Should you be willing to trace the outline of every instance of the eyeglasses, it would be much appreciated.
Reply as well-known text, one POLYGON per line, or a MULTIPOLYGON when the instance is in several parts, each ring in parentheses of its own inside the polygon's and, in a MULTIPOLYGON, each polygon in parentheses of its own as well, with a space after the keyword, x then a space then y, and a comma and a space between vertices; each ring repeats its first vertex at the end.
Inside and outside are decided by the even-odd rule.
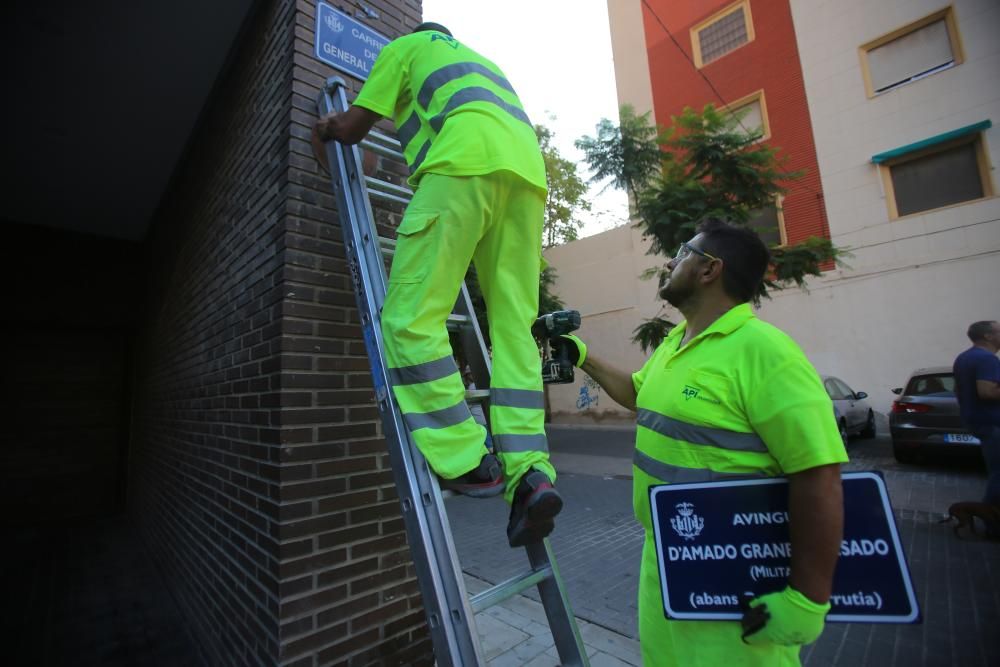
POLYGON ((712 260, 718 260, 719 258, 711 254, 701 250, 693 246, 686 242, 680 243, 680 245, 674 256, 675 261, 679 262, 692 253, 705 257, 712 260))

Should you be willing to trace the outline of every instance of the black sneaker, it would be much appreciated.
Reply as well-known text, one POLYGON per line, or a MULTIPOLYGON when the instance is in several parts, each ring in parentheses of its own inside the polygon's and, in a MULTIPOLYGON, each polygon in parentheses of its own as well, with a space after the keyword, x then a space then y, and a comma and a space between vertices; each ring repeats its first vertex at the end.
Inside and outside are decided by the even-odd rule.
POLYGON ((508 540, 511 547, 518 547, 540 541, 551 533, 554 527, 553 519, 561 511, 563 504, 562 498, 546 474, 532 468, 520 481, 514 495, 507 530, 508 540))
POLYGON ((502 494, 505 488, 504 479, 499 461, 495 455, 488 453, 483 456, 479 465, 474 469, 453 479, 441 479, 441 487, 457 493, 475 498, 488 498, 502 494))

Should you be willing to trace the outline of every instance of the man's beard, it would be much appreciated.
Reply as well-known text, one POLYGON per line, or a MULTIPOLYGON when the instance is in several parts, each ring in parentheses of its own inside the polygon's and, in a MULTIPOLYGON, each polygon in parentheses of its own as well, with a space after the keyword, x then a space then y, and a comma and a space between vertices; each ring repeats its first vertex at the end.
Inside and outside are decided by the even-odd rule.
POLYGON ((681 309, 684 304, 687 303, 693 294, 693 289, 689 286, 680 285, 668 278, 666 284, 659 289, 659 296, 676 308, 681 309))

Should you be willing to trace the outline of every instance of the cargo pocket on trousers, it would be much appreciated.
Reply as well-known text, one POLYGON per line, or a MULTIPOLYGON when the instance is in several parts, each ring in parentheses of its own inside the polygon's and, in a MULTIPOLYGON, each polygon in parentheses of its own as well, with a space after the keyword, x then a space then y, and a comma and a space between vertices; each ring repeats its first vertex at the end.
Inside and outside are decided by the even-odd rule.
POLYGON ((413 213, 407 212, 397 230, 397 247, 390 270, 389 283, 408 284, 419 283, 426 277, 431 262, 440 261, 433 237, 434 224, 439 218, 439 212, 413 213))

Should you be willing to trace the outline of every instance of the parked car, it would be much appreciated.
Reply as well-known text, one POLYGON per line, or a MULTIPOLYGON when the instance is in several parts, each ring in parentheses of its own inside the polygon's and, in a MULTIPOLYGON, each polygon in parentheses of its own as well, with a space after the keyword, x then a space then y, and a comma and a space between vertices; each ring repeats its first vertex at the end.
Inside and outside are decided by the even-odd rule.
POLYGON ((824 386, 833 403, 835 417, 837 421, 843 441, 846 447, 850 435, 859 435, 864 438, 873 438, 876 434, 876 426, 874 412, 868 402, 864 400, 868 396, 866 392, 855 392, 844 382, 838 378, 830 376, 821 376, 824 386))
POLYGON ((954 390, 955 382, 951 367, 932 367, 914 370, 904 387, 891 390, 900 397, 894 401, 889 417, 894 456, 898 462, 912 462, 918 453, 978 453, 979 440, 968 431, 961 422, 958 403, 954 390))

